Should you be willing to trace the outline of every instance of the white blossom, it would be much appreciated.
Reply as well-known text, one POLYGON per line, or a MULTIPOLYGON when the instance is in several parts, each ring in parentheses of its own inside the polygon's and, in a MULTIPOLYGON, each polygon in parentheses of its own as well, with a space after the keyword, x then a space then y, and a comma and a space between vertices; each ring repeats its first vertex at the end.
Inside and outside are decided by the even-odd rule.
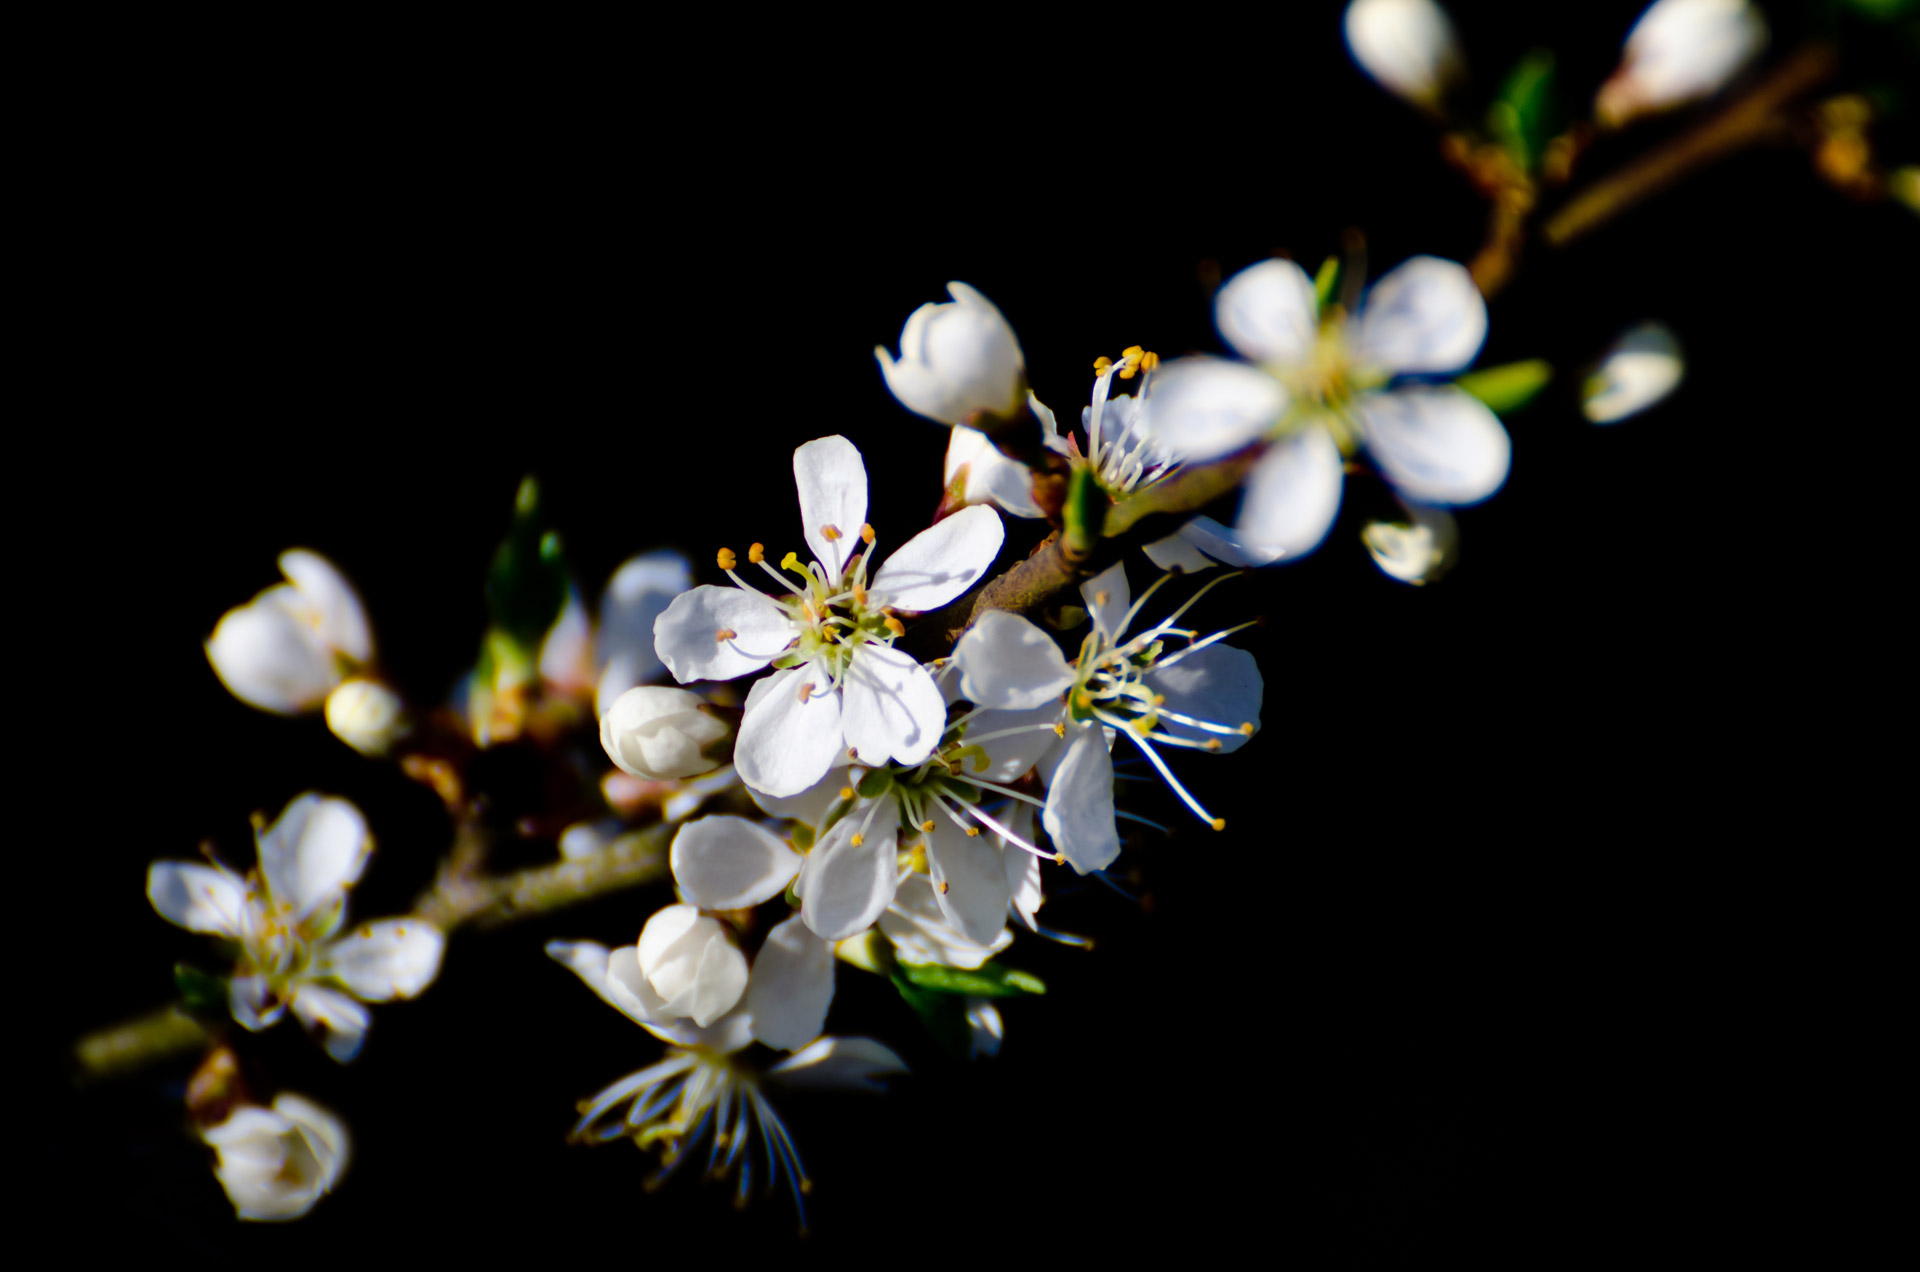
POLYGON ((1657 0, 1640 17, 1626 39, 1621 65, 1600 89, 1596 99, 1596 115, 1603 124, 1618 126, 1638 117, 1713 95, 1736 75, 1768 44, 1768 30, 1763 14, 1745 0, 1657 0))
POLYGON ((1596 372, 1582 385, 1583 411, 1592 423, 1612 424, 1648 409, 1666 398, 1679 385, 1684 373, 1684 361, 1679 342, 1670 329, 1657 322, 1647 322, 1629 329, 1612 345, 1596 372))
POLYGON ((1236 527, 1198 519, 1149 552, 1164 567, 1210 557, 1242 566, 1307 554, 1323 540, 1340 510, 1345 458, 1364 449, 1382 474, 1404 497, 1427 504, 1462 505, 1485 499, 1504 482, 1510 463, 1510 441, 1498 418, 1481 402, 1456 386, 1406 379, 1454 373, 1472 362, 1486 337, 1486 303, 1463 265, 1434 257, 1414 257, 1378 280, 1349 320, 1337 305, 1320 310, 1313 281, 1292 261, 1270 260, 1244 270, 1222 287, 1215 301, 1216 322, 1225 340, 1248 361, 1196 357, 1169 364, 1159 375, 1146 423, 1161 445, 1185 462, 1206 462, 1262 442, 1266 446, 1248 476, 1236 527))
POLYGON ((967 424, 980 414, 999 417, 1013 413, 1026 392, 1023 358, 1016 336, 997 308, 971 286, 955 281, 947 285, 954 302, 922 304, 907 320, 900 339, 901 353, 897 361, 881 346, 874 351, 890 390, 903 405, 928 418, 951 425, 967 424))
POLYGON ((214 1172, 242 1220, 281 1221, 299 1218, 336 1185, 348 1162, 349 1142, 345 1127, 331 1112, 297 1094, 278 1095, 271 1108, 249 1105, 238 1105, 224 1122, 201 1131, 201 1137, 218 1154, 214 1172))
POLYGON ((806 443, 793 456, 805 538, 815 559, 808 567, 789 551, 777 571, 756 543, 747 556, 787 592, 776 597, 746 585, 733 570, 738 558, 728 549, 719 557, 735 587, 701 586, 675 598, 655 624, 656 650, 678 680, 726 679, 773 667, 776 671, 749 690, 733 762, 746 785, 775 796, 796 794, 810 786, 847 751, 866 764, 919 763, 931 753, 944 728, 945 704, 927 671, 892 643, 905 630, 898 613, 929 611, 957 597, 986 572, 1005 537, 997 513, 986 507, 965 508, 909 540, 868 578, 877 536, 866 522, 867 478, 858 450, 837 435, 806 443))
POLYGON ((444 936, 435 925, 413 917, 367 923, 343 935, 346 893, 362 874, 371 846, 364 817, 350 801, 309 792, 294 799, 275 822, 256 832, 259 868, 243 878, 218 862, 155 861, 148 873, 148 898, 160 916, 181 927, 238 942, 242 955, 229 983, 229 1008, 236 1022, 254 1032, 273 1025, 289 1009, 343 1064, 359 1053, 370 1019, 362 1003, 415 997, 436 978, 444 950, 444 936))
POLYGON ((1352 0, 1343 17, 1344 34, 1349 51, 1362 70, 1388 90, 1429 112, 1438 112, 1445 94, 1464 75, 1464 61, 1452 23, 1443 8, 1431 0, 1352 0))
POLYGON ((725 742, 733 732, 729 724, 700 696, 686 690, 663 686, 639 686, 626 690, 608 707, 600 722, 600 738, 604 751, 622 771, 646 780, 663 781, 692 777, 713 771, 726 761, 725 742))
POLYGON ((223 684, 239 699, 257 708, 280 714, 295 714, 318 708, 353 669, 371 662, 373 654, 371 634, 361 602, 349 583, 336 567, 311 550, 295 549, 282 553, 278 563, 288 581, 263 590, 254 600, 223 615, 204 647, 208 658, 223 684))

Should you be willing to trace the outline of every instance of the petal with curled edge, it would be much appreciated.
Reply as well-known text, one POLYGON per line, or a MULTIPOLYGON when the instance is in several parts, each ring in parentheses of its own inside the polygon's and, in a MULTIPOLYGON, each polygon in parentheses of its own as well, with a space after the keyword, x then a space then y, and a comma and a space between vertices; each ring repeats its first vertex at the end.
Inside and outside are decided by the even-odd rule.
POLYGON ((1445 386, 1412 386, 1365 398, 1357 407, 1369 454, 1399 491, 1420 502, 1459 505, 1475 503, 1490 496, 1503 484, 1511 463, 1511 441, 1499 418, 1482 402, 1457 387, 1445 386))
POLYGON ((358 1056, 370 1025, 370 1013, 364 1005, 348 994, 321 986, 306 984, 298 987, 289 1004, 295 1016, 310 1033, 319 1037, 330 1057, 342 1064, 349 1063, 358 1056))
POLYGON ((1464 368, 1478 353, 1487 335, 1488 317, 1485 300, 1467 269, 1457 262, 1430 256, 1415 256, 1389 272, 1368 292, 1354 321, 1351 339, 1354 358, 1366 365, 1396 374, 1441 374, 1464 368))
POLYGON ((292 587, 283 585, 269 589, 253 602, 224 613, 203 649, 224 686, 241 700, 258 709, 280 714, 295 714, 318 707, 343 677, 317 634, 290 606, 292 587))
POLYGON ((1051 636, 1027 619, 1004 611, 993 610, 982 615, 958 641, 953 656, 960 669, 960 691, 963 697, 979 706, 1002 710, 1028 710, 1053 701, 1074 681, 1074 671, 1051 636))
POLYGON ((1344 464, 1337 444, 1327 429, 1312 424, 1276 443, 1257 462, 1248 479, 1238 520, 1232 539, 1247 559, 1232 564, 1262 564, 1284 558, 1296 558, 1312 552, 1323 541, 1337 518, 1344 486, 1344 464))
POLYGON ((1187 462, 1206 462, 1234 452, 1261 438, 1279 419, 1289 399, 1285 390, 1272 376, 1247 364, 1218 358, 1198 357, 1171 361, 1157 375, 1146 407, 1145 426, 1155 441, 1173 455, 1187 462))
POLYGON ((796 914, 773 928, 756 956, 746 994, 746 1008, 752 1017, 754 1037, 767 1046, 791 1052, 820 1036, 834 992, 833 947, 810 930, 796 914))
POLYGON ((854 818, 849 817, 836 824, 808 855, 801 880, 802 916, 817 935, 830 942, 845 939, 867 929, 892 902, 896 888, 896 832, 890 818, 876 818, 870 830, 862 836, 854 818))
POLYGON ((671 871, 684 899, 704 909, 729 910, 756 906, 780 894, 795 877, 804 859, 779 837, 743 817, 715 814, 684 825, 675 836, 670 851, 671 871))
POLYGON ((1218 290, 1214 303, 1214 318, 1223 338, 1242 356, 1254 361, 1290 366, 1304 361, 1314 348, 1318 330, 1318 305, 1314 281, 1294 261, 1271 259, 1243 269, 1218 290))
POLYGON ((1080 875, 1104 868, 1117 858, 1120 848, 1114 812, 1113 771, 1108 742, 1099 726, 1083 724, 1070 734, 1068 746, 1050 781, 1043 814, 1043 826, 1056 847, 1080 875))
POLYGON ((291 801, 278 819, 257 835, 259 860, 273 904, 284 912, 270 917, 298 922, 340 901, 363 872, 372 845, 365 818, 354 804, 345 799, 306 792, 291 801))
POLYGON ((815 559, 826 568, 831 583, 838 583, 845 565, 861 542, 860 529, 865 522, 868 503, 868 478, 858 449, 846 438, 836 435, 808 442, 795 450, 793 465, 800 506, 804 537, 815 559))
POLYGON ((1038 518, 1044 515, 1032 497, 1032 470, 1026 465, 1004 456, 983 432, 963 425, 952 427, 944 468, 944 484, 951 488, 957 479, 963 480, 962 497, 967 504, 992 502, 1011 514, 1025 518, 1038 518))
POLYGON ((148 869, 147 896, 156 911, 168 921, 190 931, 239 939, 247 927, 245 913, 248 902, 243 883, 228 871, 182 861, 156 861, 148 869))
POLYGON ((843 754, 841 695, 830 691, 827 676, 812 664, 777 672, 756 684, 748 697, 735 745, 735 769, 750 788, 775 796, 796 795, 812 786, 843 754))
POLYGON ((1001 849, 984 833, 970 836, 952 820, 938 816, 926 842, 928 863, 939 909, 968 940, 984 945, 991 943, 1004 928, 1011 896, 1001 858, 1001 849))
POLYGON ((1144 678, 1147 687, 1164 696, 1158 727, 1160 732, 1202 743, 1219 741, 1221 753, 1234 751, 1247 742, 1252 733, 1240 731, 1244 725, 1257 732, 1264 685, 1256 660, 1248 651, 1217 643, 1175 657, 1170 664, 1148 672, 1144 678), (1225 734, 1203 729, 1168 718, 1169 711, 1231 730, 1225 734))
POLYGON ((319 636, 326 645, 358 663, 370 661, 373 651, 370 627, 360 598, 342 572, 324 557, 307 549, 293 549, 282 553, 278 560, 279 568, 292 582, 300 597, 310 608, 319 636))
POLYGON ((728 679, 758 671, 787 648, 794 638, 793 623, 786 611, 766 595, 740 587, 704 585, 677 595, 654 621, 654 647, 659 657, 680 683, 703 679, 728 679))
POLYGON ((372 1002, 411 998, 422 992, 437 976, 445 950, 445 936, 436 925, 414 917, 368 923, 324 948, 321 966, 326 972, 339 978, 356 998, 372 1002))
POLYGON ((817 1040, 770 1069, 767 1078, 791 1089, 824 1089, 884 1091, 877 1078, 908 1072, 905 1062, 888 1047, 870 1038, 825 1037, 817 1040))
POLYGON ((988 506, 967 507, 913 537, 883 563, 869 586, 870 604, 911 612, 925 612, 950 602, 973 585, 992 564, 1004 542, 1005 530, 998 513, 988 506))
POLYGON ((913 657, 889 647, 868 643, 854 652, 845 674, 840 724, 848 748, 856 752, 861 763, 878 766, 893 760, 903 764, 916 764, 926 759, 938 743, 945 726, 947 705, 931 676, 913 657))

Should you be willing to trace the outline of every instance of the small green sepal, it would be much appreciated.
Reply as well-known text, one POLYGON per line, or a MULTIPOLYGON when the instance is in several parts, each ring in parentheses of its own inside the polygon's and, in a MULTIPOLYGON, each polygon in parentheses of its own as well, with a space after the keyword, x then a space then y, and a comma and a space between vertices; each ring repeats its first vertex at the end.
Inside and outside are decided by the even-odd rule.
POLYGON ((934 964, 927 965, 898 963, 899 974, 916 987, 944 994, 992 998, 1042 995, 1046 992, 1044 983, 1030 973, 990 962, 972 971, 934 964))
POLYGON ((1542 359, 1531 359, 1469 372, 1457 378, 1455 384, 1499 414, 1514 412, 1527 405, 1552 380, 1553 370, 1550 363, 1542 359))

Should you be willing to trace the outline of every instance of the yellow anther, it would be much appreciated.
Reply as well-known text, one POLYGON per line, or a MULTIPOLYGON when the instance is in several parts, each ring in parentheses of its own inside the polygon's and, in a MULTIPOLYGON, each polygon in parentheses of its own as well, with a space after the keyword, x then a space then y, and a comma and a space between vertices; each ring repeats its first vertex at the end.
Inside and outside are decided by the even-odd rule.
POLYGON ((982 831, 976 826, 971 826, 966 828, 965 833, 968 837, 978 837, 982 831))
POLYGON ((940 894, 945 895, 949 890, 949 882, 942 880, 937 887, 940 894))
POLYGON ((903 623, 897 618, 890 615, 885 618, 884 622, 887 629, 891 634, 897 637, 904 635, 905 631, 903 623))
POLYGON ((928 862, 924 843, 916 842, 908 847, 909 859, 908 863, 909 869, 916 873, 928 873, 928 862))
POLYGON ((1157 369, 1160 361, 1159 354, 1150 351, 1143 353, 1140 364, 1142 372, 1151 372, 1157 369))
POLYGON ((720 628, 715 635, 716 643, 723 643, 737 637, 737 633, 734 629, 728 628, 720 628))
POLYGON ((1164 705, 1166 699, 1164 694, 1160 693, 1154 693, 1151 698, 1152 705, 1156 707, 1164 705))
POLYGON ((751 563, 758 564, 764 562, 765 549, 762 543, 756 542, 751 544, 748 553, 748 558, 751 563))
POLYGON ((856 604, 863 607, 867 604, 868 598, 867 589, 857 581, 852 590, 853 598, 856 604))
POLYGON ((1110 592, 1103 590, 1096 593, 1094 599, 1097 606, 1106 606, 1110 600, 1110 592))
POLYGON ((850 846, 855 847, 860 847, 864 842, 864 835, 857 832, 850 838, 850 846))
POLYGON ((1064 722, 1056 722, 1052 727, 1057 737, 1064 738, 1066 733, 1066 727, 1064 722))
POLYGON ((358 934, 363 939, 370 939, 372 935, 372 932, 370 928, 362 928, 358 934))
POLYGON ((805 574, 804 570, 799 564, 796 552, 791 551, 782 558, 779 568, 805 574))
POLYGON ((1067 865, 1067 860, 1063 853, 1056 853, 1053 857, 1054 864, 1059 865, 1067 865))
POLYGON ((924 833, 931 833, 935 828, 935 823, 932 819, 928 819, 920 825, 920 830, 924 833))
POLYGON ((1090 710, 1092 706, 1092 700, 1090 695, 1083 690, 1076 692, 1074 699, 1075 705, 1084 710, 1090 710))
POLYGON ((1113 365, 1112 360, 1103 356, 1096 358, 1093 366, 1096 376, 1105 374, 1113 365))
POLYGON ((857 748, 849 747, 846 753, 848 760, 856 760, 859 758, 857 748))
POLYGON ((735 553, 730 548, 722 547, 717 551, 717 560, 719 567, 723 570, 731 570, 737 565, 737 559, 735 553))
POLYGON ((1247 722, 1239 726, 1239 732, 1246 736, 1251 737, 1255 731, 1255 727, 1251 722, 1247 722))
POLYGON ((838 793, 841 800, 849 800, 854 798, 855 792, 854 788, 850 786, 843 786, 838 793))
POLYGON ((799 691, 798 700, 803 703, 808 701, 815 688, 814 684, 810 681, 801 684, 799 691))
POLYGON ((864 543, 870 546, 875 542, 875 533, 869 523, 863 523, 860 529, 860 537, 864 543))
POLYGON ((1137 373, 1144 357, 1144 349, 1138 345, 1129 347, 1122 352, 1122 368, 1118 373, 1119 379, 1130 380, 1137 373))
POLYGON ((1221 831, 1225 829, 1226 823, 1225 818, 1214 818, 1211 824, 1214 831, 1221 831))
POLYGON ((1217 752, 1223 749, 1223 743, 1217 738, 1210 738, 1204 745, 1204 749, 1210 752, 1217 752))
POLYGON ((821 531, 824 538, 829 542, 836 542, 842 537, 842 533, 836 526, 829 524, 821 526, 821 531))

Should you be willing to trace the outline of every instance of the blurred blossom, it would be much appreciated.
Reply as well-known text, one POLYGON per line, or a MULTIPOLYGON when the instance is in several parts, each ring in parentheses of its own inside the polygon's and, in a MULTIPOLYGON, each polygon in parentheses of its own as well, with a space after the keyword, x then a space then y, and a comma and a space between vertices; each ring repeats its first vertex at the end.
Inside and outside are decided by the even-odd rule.
POLYGON ((1392 579, 1417 586, 1436 580, 1452 566, 1458 556, 1458 533, 1454 519, 1445 509, 1410 503, 1402 503, 1408 517, 1404 520, 1377 520, 1368 523, 1362 530, 1362 540, 1377 566, 1392 579))
POLYGON ((1349 51, 1362 70, 1388 90, 1429 112, 1439 114, 1445 94, 1464 77, 1464 61, 1455 31, 1445 11, 1432 0, 1353 0, 1344 14, 1344 32, 1349 51))
POLYGON ((352 586, 334 565, 310 550, 294 549, 281 554, 278 563, 288 582, 268 587, 250 602, 223 615, 204 647, 212 666, 229 691, 251 706, 278 714, 295 714, 319 707, 352 670, 373 660, 372 639, 364 609, 352 586))
POLYGON ((1659 0, 1645 11, 1627 37, 1621 65, 1602 86, 1595 101, 1596 116, 1603 125, 1618 126, 1638 117, 1715 94, 1765 48, 1769 32, 1763 14, 1744 0, 1659 0))
POLYGON ((1012 414, 1023 401, 1026 389, 1022 352, 1012 328, 994 305, 969 285, 957 281, 947 284, 953 303, 923 303, 907 320, 900 339, 900 357, 896 360, 881 346, 874 351, 890 390, 903 405, 926 417, 950 425, 967 424, 978 412, 997 417, 1012 414))
MULTIPOLYGON (((1031 496, 1032 471, 1027 465, 1002 455, 985 433, 959 424, 951 429, 942 483, 950 489, 960 481, 962 503, 969 505, 993 502, 1012 515, 1036 519, 1044 514, 1031 496)), ((1028 398, 1038 414, 1046 409, 1029 393, 1028 398)), ((1050 413, 1041 418, 1052 419, 1050 413)))
POLYGON ((336 1185, 348 1162, 349 1142, 344 1125, 331 1112, 298 1095, 281 1094, 270 1108, 239 1105, 224 1122, 201 1131, 202 1139, 217 1152, 215 1173, 239 1216, 242 1220, 281 1221, 299 1218, 336 1185))
POLYGON ((1920 166, 1907 165, 1894 170, 1888 177, 1888 191, 1891 196, 1915 212, 1920 213, 1920 166))
POLYGON ((661 677, 666 671, 654 648, 654 624, 673 599, 693 586, 690 563, 681 555, 668 550, 639 555, 621 564, 609 581, 600 599, 598 628, 594 641, 594 660, 596 676, 596 710, 603 714, 623 692, 661 677))
POLYGON ((1646 322, 1630 329, 1619 337, 1593 375, 1582 385, 1583 411, 1592 423, 1610 424, 1646 410, 1668 396, 1679 385, 1684 373, 1684 359, 1677 339, 1671 330, 1659 322, 1646 322))
POLYGON ((383 757, 404 731, 404 705, 398 695, 382 682, 368 678, 353 678, 342 683, 328 695, 325 705, 325 717, 328 727, 335 735, 361 753, 371 757, 383 757))
POLYGON ((966 1018, 969 1028, 969 1057, 997 1056, 1004 1038, 1004 1023, 993 1001, 983 998, 968 998, 966 1009, 966 1018))
POLYGON ((608 707, 600 722, 600 741, 609 758, 623 771, 646 780, 661 781, 699 776, 724 765, 734 729, 704 698, 687 690, 665 686, 639 686, 625 691, 608 707))

